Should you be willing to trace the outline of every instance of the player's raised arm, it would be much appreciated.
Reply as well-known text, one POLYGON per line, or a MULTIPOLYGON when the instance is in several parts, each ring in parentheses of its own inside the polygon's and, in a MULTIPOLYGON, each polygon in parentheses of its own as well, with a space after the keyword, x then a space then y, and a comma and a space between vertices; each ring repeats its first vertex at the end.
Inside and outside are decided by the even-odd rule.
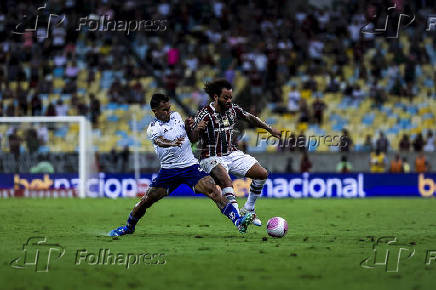
POLYGON ((251 125, 256 127, 258 128, 262 128, 266 130, 273 136, 277 138, 281 138, 281 133, 278 129, 273 128, 256 116, 244 110, 238 106, 235 106, 239 116, 244 120, 251 124, 251 125))

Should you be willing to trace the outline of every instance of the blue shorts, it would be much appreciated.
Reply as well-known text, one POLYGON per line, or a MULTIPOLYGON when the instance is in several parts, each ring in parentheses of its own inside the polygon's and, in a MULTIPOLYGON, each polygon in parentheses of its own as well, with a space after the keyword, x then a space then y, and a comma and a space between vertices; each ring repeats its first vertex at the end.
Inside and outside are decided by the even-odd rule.
POLYGON ((169 169, 161 168, 157 176, 149 186, 152 187, 166 188, 169 194, 182 184, 186 184, 194 190, 195 185, 197 184, 199 180, 209 175, 201 169, 198 164, 196 164, 185 168, 175 168, 169 169))

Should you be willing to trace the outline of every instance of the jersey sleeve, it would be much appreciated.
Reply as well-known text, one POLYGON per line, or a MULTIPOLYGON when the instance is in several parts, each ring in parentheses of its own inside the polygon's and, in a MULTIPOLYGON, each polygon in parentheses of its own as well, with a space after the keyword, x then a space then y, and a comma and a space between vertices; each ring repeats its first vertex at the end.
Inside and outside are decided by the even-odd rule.
POLYGON ((162 134, 160 128, 161 127, 154 122, 152 122, 147 129, 147 133, 146 134, 148 139, 152 141, 153 143, 155 140, 155 139, 163 135, 162 134))
POLYGON ((246 115, 247 114, 249 113, 247 112, 242 108, 238 105, 234 104, 233 106, 233 110, 234 110, 238 118, 243 119, 246 115))
POLYGON ((202 120, 207 120, 208 118, 208 114, 207 110, 203 109, 201 110, 200 110, 194 118, 193 129, 195 129, 202 120))

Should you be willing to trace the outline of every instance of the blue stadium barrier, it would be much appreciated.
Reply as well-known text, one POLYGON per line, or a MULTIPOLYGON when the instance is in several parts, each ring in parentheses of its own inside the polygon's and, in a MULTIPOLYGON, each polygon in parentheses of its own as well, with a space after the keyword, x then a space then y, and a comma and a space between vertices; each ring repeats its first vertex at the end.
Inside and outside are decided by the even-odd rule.
MULTIPOLYGON (((432 197, 436 195, 436 174, 376 174, 366 173, 338 174, 334 173, 330 174, 311 174, 305 173, 303 174, 271 174, 265 185, 262 193, 263 197, 280 198, 355 198, 378 197, 432 197)), ((90 197, 108 197, 112 198, 123 197, 134 197, 138 191, 144 193, 156 174, 142 174, 137 184, 132 174, 113 174, 99 173, 95 178, 91 178, 88 185, 90 197)), ((2 194, 1 190, 20 189, 69 189, 78 186, 78 174, 0 174, 0 198, 2 194)), ((245 196, 249 194, 250 180, 246 179, 234 179, 233 183, 237 196, 245 196)), ((196 196, 190 187, 182 185, 173 192, 170 196, 196 196)))

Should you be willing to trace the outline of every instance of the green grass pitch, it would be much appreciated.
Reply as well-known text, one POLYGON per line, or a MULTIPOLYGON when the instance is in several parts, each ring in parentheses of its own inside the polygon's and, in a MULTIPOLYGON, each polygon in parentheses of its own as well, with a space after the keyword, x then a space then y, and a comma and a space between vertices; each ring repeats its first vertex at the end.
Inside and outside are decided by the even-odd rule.
MULTIPOLYGON (((257 201, 257 213, 264 223, 272 216, 281 216, 289 222, 288 235, 281 239, 267 237, 265 227, 250 227, 247 234, 241 235, 219 211, 211 201, 204 198, 166 198, 155 204, 137 226, 135 234, 114 239, 105 235, 110 230, 124 223, 136 199, 18 199, 0 200, 0 289, 252 289, 434 289, 436 280, 436 199, 325 199, 321 200, 261 199, 257 201), (29 257, 26 266, 21 259, 14 264, 14 259, 24 257, 23 244, 31 237, 47 237, 47 244, 60 245, 65 251, 61 258, 55 249, 51 254, 47 272, 37 272, 29 257), (380 243, 376 249, 380 256, 390 252, 388 266, 360 263, 366 258, 373 256, 374 241, 383 236, 394 236, 399 240, 396 245, 380 243), (101 249, 120 256, 117 264, 93 264, 101 249), (138 261, 126 268, 122 261, 129 254, 138 261), (402 247, 397 271, 394 271, 398 250, 402 247), (80 264, 76 264, 79 251, 84 251, 79 256, 80 264)), ((44 260, 48 259, 44 246, 40 245, 38 267, 44 270, 44 260)), ((26 247, 28 256, 35 256, 35 249, 26 247)), ((241 206, 245 200, 240 199, 241 206)))

